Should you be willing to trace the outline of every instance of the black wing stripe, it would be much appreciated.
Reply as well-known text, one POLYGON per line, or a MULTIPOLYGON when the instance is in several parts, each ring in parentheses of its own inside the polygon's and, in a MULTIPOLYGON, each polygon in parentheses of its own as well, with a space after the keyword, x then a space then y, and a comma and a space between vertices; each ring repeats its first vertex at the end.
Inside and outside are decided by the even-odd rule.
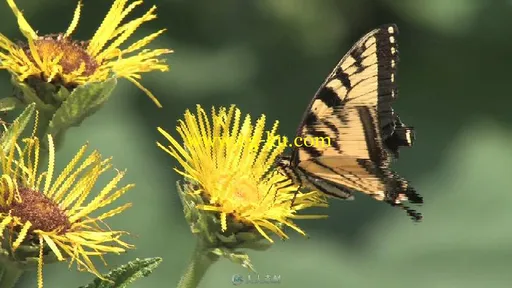
POLYGON ((384 128, 394 121, 394 113, 391 105, 397 95, 396 74, 396 66, 399 60, 398 46, 395 38, 398 33, 397 26, 393 25, 386 29, 382 29, 377 33, 375 34, 377 47, 378 59, 378 104, 377 108, 379 113, 379 119, 380 127, 383 132, 383 141, 390 135, 384 131, 384 128))
MULTIPOLYGON (((322 89, 317 96, 317 99, 322 101, 323 103, 329 107, 334 107, 343 105, 342 101, 338 94, 332 89, 326 87, 326 89, 322 89)), ((350 87, 348 86, 347 86, 345 87, 350 87)))
POLYGON ((360 48, 362 47, 357 47, 350 52, 350 56, 355 60, 354 64, 350 65, 356 67, 356 71, 354 72, 358 73, 361 72, 364 68, 362 64, 363 60, 363 58, 362 53, 365 51, 360 48))
POLYGON ((346 187, 337 184, 330 181, 326 181, 323 179, 316 178, 309 174, 305 174, 307 179, 309 183, 313 186, 319 191, 326 194, 336 198, 345 199, 351 199, 353 198, 352 191, 346 187), (327 186, 333 186, 328 188, 327 188, 321 185, 320 183, 327 186), (336 189, 340 191, 342 192, 340 193, 341 192, 336 193, 336 189), (332 188, 332 187, 335 187, 334 192, 332 188))
POLYGON ((381 146, 380 140, 378 135, 377 126, 372 119, 370 112, 368 107, 360 106, 357 108, 359 115, 361 123, 362 121, 364 132, 365 138, 369 156, 371 161, 375 163, 381 167, 386 165, 387 156, 381 146))
POLYGON ((348 74, 342 71, 341 66, 340 68, 340 72, 337 77, 337 79, 341 82, 343 86, 347 88, 347 90, 349 90, 353 87, 348 74))
POLYGON ((308 113, 303 121, 305 125, 309 126, 314 125, 317 121, 318 123, 318 118, 314 112, 308 111, 308 113))
POLYGON ((347 199, 351 199, 353 190, 349 189, 349 188, 334 182, 325 179, 319 178, 308 172, 300 167, 298 168, 306 177, 309 183, 317 189, 322 192, 328 195, 332 196, 336 198, 347 199), (319 184, 321 183, 325 185, 329 185, 342 192, 343 193, 335 192, 319 184))
POLYGON ((309 155, 310 157, 315 158, 322 156, 322 152, 313 146, 302 146, 297 149, 299 149, 303 151, 309 155))
POLYGON ((363 43, 363 45, 364 49, 360 47, 354 47, 354 49, 350 52, 350 56, 354 59, 354 63, 353 63, 345 68, 348 70, 355 66, 356 68, 354 72, 357 73, 361 72, 365 67, 368 67, 362 64, 366 58, 370 57, 372 55, 367 55, 365 56, 363 55, 365 51, 377 45, 376 41, 373 41, 370 45, 366 46, 367 42, 363 43))
POLYGON ((323 120, 325 121, 320 122, 327 127, 332 134, 333 135, 338 135, 339 133, 339 131, 335 125, 329 121, 327 121, 323 120))

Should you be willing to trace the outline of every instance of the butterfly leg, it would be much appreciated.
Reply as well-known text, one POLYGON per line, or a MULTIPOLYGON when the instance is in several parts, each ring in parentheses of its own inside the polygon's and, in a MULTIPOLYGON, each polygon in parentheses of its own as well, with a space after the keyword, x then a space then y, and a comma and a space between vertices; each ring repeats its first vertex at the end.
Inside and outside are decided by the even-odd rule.
POLYGON ((289 179, 288 179, 285 179, 281 180, 272 184, 277 186, 276 193, 274 196, 274 202, 275 202, 278 190, 287 188, 294 185, 293 184, 289 179), (279 186, 284 183, 285 183, 288 182, 286 185, 282 186, 279 186))
MULTIPOLYGON (((288 177, 287 179, 286 177, 285 179, 275 182, 272 183, 265 194, 264 198, 266 198, 274 186, 277 186, 276 192, 274 196, 274 202, 275 202, 277 195, 277 190, 286 188, 293 185, 293 183, 288 183, 287 185, 283 186, 280 187, 280 185, 284 183, 289 181, 288 177)), ((279 172, 278 170, 274 170, 272 173, 272 176, 268 177, 271 179, 276 173, 280 173, 279 172)))
POLYGON ((294 195, 291 202, 291 207, 293 207, 293 205, 296 199, 297 193, 298 195, 300 188, 301 190, 301 186, 300 185, 294 193, 294 195))

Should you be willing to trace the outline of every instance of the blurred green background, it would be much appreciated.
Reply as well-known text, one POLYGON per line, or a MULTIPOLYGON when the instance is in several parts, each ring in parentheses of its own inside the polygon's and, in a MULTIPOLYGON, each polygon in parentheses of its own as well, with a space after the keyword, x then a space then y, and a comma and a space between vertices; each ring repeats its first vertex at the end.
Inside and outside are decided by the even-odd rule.
MULTIPOLYGON (((183 112, 199 103, 205 107, 235 104, 254 117, 264 113, 269 121, 280 120, 280 133, 292 136, 311 97, 335 64, 358 38, 380 24, 397 23, 400 30, 399 99, 394 106, 404 122, 417 128, 417 140, 413 149, 406 149, 393 168, 410 180, 425 199, 425 205, 419 208, 426 217, 421 224, 413 224, 403 212, 359 194, 354 202, 332 201, 328 210, 319 210, 331 216, 326 220, 299 221, 299 225, 308 232, 310 240, 291 232, 291 240, 279 243, 266 252, 249 252, 260 275, 281 275, 281 284, 275 287, 426 287, 512 287, 512 173, 512 101, 510 65, 512 61, 512 2, 471 0, 385 0, 379 1, 313 0, 146 0, 142 8, 136 9, 131 17, 140 16, 153 4, 157 4, 159 18, 141 27, 133 40, 164 27, 169 30, 150 47, 169 47, 176 51, 167 57, 171 72, 144 74, 142 83, 157 95, 165 108, 159 109, 140 91, 122 79, 110 102, 93 117, 68 132, 65 146, 57 155, 61 168, 86 140, 106 156, 113 156, 116 168, 129 170, 124 183, 133 182, 138 185, 121 200, 134 202, 134 208, 108 222, 111 227, 131 231, 137 249, 126 254, 106 256, 112 268, 136 257, 162 256, 164 261, 151 277, 136 282, 132 287, 175 287, 193 249, 194 240, 182 215, 181 205, 174 186, 179 177, 171 170, 177 163, 157 148, 155 142, 164 138, 155 131, 159 125, 176 135, 173 128, 183 112)), ((33 27, 41 34, 63 32, 71 20, 76 1, 18 0, 18 4, 33 27)), ((100 23, 113 1, 85 0, 82 17, 75 38, 88 40, 100 23)), ((86 273, 66 272, 66 264, 47 265, 44 271, 45 287, 76 287, 88 283, 93 277, 86 273)), ((247 271, 226 260, 222 260, 211 268, 199 287, 206 288, 232 287, 232 274, 247 275, 247 271)), ((5 2, 0 4, 1 33, 22 40, 14 17, 5 2)), ((8 72, 0 71, 0 93, 7 96, 12 94, 8 72)), ((19 287, 36 287, 35 273, 25 275, 19 287)), ((97 262, 103 272, 108 271, 97 262)))

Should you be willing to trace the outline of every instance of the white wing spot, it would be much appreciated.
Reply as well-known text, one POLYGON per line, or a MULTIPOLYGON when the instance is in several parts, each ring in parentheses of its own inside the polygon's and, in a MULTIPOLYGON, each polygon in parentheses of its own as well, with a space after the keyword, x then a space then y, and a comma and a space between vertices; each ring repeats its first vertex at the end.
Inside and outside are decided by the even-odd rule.
POLYGON ((410 143, 412 143, 412 141, 411 132, 409 131, 407 131, 406 136, 407 141, 410 143))

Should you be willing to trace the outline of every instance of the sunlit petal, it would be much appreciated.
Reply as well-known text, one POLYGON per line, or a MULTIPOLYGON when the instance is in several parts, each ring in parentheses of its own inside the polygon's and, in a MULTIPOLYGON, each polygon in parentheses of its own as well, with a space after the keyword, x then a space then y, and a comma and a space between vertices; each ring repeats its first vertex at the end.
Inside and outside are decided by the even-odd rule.
MULTIPOLYGON (((323 207, 327 205, 318 192, 300 193, 295 186, 287 185, 286 177, 274 171, 273 164, 277 156, 283 152, 287 144, 286 140, 268 144, 266 136, 278 137, 276 122, 270 131, 265 130, 265 116, 263 115, 254 123, 248 114, 241 122, 241 112, 234 105, 229 108, 212 109, 211 118, 198 104, 196 115, 186 110, 183 121, 179 121, 177 130, 182 139, 181 143, 161 128, 157 129, 169 142, 168 146, 157 142, 159 147, 178 160, 182 167, 179 174, 190 175, 198 182, 199 190, 203 192, 205 203, 196 205, 198 209, 220 213, 221 226, 223 230, 228 229, 228 216, 252 227, 268 240, 272 242, 268 232, 272 232, 282 238, 288 237, 280 227, 279 223, 292 228, 300 233, 306 234, 292 222, 299 210, 311 207, 323 207), (291 201, 296 193, 298 193, 295 202, 291 201)), ((324 217, 320 215, 311 215, 310 219, 324 217)))
MULTIPOLYGON (((63 261, 75 262, 79 268, 101 276, 91 260, 90 256, 100 256, 107 253, 120 253, 135 247, 120 240, 120 237, 128 232, 111 230, 103 221, 121 213, 131 206, 131 202, 113 208, 95 217, 91 213, 114 202, 135 185, 129 184, 119 188, 115 185, 123 178, 124 173, 119 173, 99 193, 94 199, 85 205, 81 204, 92 195, 92 190, 101 174, 108 171, 111 166, 110 159, 102 159, 96 150, 82 161, 87 145, 82 146, 64 169, 54 181, 53 176, 56 164, 55 149, 52 136, 48 136, 48 152, 39 149, 40 140, 34 136, 20 140, 14 139, 6 154, 0 148, 0 161, 3 167, 3 173, 0 179, 0 200, 0 228, 16 236, 9 240, 13 250, 20 249, 26 239, 39 239, 41 244, 49 247, 58 260, 63 261), (39 152, 49 153, 46 171, 37 171, 39 152), (75 203, 72 210, 67 208, 71 203, 75 203), (40 181, 45 183, 40 191, 40 181), (22 149, 18 142, 25 144, 22 149)), ((39 257, 38 286, 42 287, 42 271, 44 254, 40 251, 39 257)))
POLYGON ((77 28, 81 14, 81 1, 79 1, 70 24, 64 33, 38 36, 28 23, 13 0, 6 0, 17 19, 19 28, 26 38, 26 44, 17 45, 0 33, 0 68, 8 71, 21 82, 32 76, 55 85, 60 85, 70 90, 87 83, 105 81, 111 77, 126 78, 144 92, 159 107, 163 107, 153 94, 139 82, 144 73, 155 71, 168 71, 169 67, 161 56, 174 52, 169 49, 150 49, 144 48, 165 31, 165 28, 153 33, 134 42, 125 49, 119 46, 129 41, 136 30, 143 24, 156 18, 156 6, 151 7, 144 15, 129 21, 123 24, 125 18, 138 6, 144 2, 140 0, 127 4, 128 0, 116 0, 92 38, 88 41, 78 41, 71 39, 71 35, 77 28))

